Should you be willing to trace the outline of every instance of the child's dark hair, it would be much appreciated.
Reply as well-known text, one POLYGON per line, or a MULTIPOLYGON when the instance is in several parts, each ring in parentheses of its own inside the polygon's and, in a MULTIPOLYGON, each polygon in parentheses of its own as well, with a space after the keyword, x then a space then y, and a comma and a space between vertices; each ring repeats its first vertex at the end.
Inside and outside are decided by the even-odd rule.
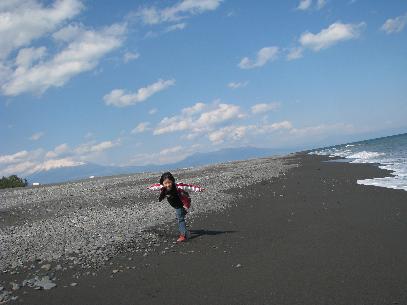
POLYGON ((166 173, 163 173, 160 179, 160 184, 162 185, 164 181, 164 180, 168 179, 172 181, 175 185, 175 179, 173 175, 169 172, 164 172, 166 173))
MULTIPOLYGON (((166 173, 163 173, 160 179, 160 184, 162 185, 164 181, 164 180, 168 179, 172 181, 173 185, 172 190, 169 192, 173 193, 176 192, 175 183, 175 179, 173 175, 169 172, 164 172, 166 173)), ((164 199, 167 191, 165 188, 163 188, 160 194, 159 199, 160 202, 164 199)))

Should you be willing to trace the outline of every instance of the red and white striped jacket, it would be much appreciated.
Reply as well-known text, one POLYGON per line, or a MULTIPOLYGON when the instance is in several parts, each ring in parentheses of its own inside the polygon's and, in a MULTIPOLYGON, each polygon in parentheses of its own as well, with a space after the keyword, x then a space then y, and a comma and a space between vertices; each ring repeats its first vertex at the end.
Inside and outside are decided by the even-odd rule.
MULTIPOLYGON (((184 208, 188 210, 189 209, 191 205, 191 201, 190 197, 187 192, 188 191, 201 192, 205 189, 201 187, 196 185, 190 184, 180 183, 176 183, 176 189, 179 195, 179 199, 180 199, 184 208)), ((157 190, 164 191, 164 186, 158 183, 149 186, 148 189, 153 190, 157 190)), ((168 198, 168 199, 170 203, 173 207, 177 207, 176 202, 174 202, 168 198)), ((158 201, 161 201, 160 197, 158 201)))
MULTIPOLYGON (((196 185, 190 184, 180 183, 176 183, 176 185, 177 189, 181 189, 187 191, 201 192, 205 189, 201 187, 196 185)), ((163 187, 164 189, 164 186, 158 183, 157 183, 149 186, 147 189, 154 190, 162 190, 163 187)))

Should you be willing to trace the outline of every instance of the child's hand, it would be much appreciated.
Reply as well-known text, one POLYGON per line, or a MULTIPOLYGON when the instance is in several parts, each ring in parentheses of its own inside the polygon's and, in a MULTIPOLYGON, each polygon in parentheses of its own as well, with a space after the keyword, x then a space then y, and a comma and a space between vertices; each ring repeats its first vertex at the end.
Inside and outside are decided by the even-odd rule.
POLYGON ((164 187, 161 191, 160 195, 158 200, 159 200, 160 203, 165 197, 166 190, 164 187))

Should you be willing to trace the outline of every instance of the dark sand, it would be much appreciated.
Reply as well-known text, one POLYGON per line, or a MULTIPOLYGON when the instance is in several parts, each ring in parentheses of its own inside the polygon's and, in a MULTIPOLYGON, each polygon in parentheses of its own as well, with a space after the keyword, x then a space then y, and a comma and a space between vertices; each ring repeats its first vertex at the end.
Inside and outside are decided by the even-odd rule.
MULTIPOLYGON (((82 276, 78 279, 72 278, 73 270, 57 273, 56 288, 44 292, 24 287, 12 294, 20 297, 9 304, 313 304, 407 304, 407 192, 371 186, 357 185, 357 179, 385 176, 388 172, 368 164, 351 164, 339 162, 323 162, 327 157, 299 154, 291 158, 292 162, 299 163, 300 167, 292 169, 284 176, 249 187, 246 196, 222 213, 198 217, 189 225, 195 236, 188 242, 171 248, 172 242, 162 243, 147 257, 125 252, 112 260, 112 264, 96 271, 96 276, 82 276), (77 287, 68 286, 72 282, 78 282, 77 287), (121 271, 112 274, 113 268, 121 271)), ((175 221, 173 229, 155 228, 163 237, 174 241, 176 233, 175 221)), ((3 286, 12 277, 6 274, 1 276, 3 286)), ((25 275, 20 273, 21 281, 25 275)))

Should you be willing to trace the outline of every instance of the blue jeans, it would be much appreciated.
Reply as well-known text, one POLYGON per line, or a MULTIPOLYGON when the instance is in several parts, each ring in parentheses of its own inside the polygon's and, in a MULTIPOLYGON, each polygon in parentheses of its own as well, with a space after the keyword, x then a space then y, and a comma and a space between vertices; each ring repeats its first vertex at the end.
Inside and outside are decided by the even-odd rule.
POLYGON ((179 230, 181 234, 185 235, 187 231, 185 221, 186 210, 182 207, 180 208, 176 208, 176 215, 178 223, 179 230))

